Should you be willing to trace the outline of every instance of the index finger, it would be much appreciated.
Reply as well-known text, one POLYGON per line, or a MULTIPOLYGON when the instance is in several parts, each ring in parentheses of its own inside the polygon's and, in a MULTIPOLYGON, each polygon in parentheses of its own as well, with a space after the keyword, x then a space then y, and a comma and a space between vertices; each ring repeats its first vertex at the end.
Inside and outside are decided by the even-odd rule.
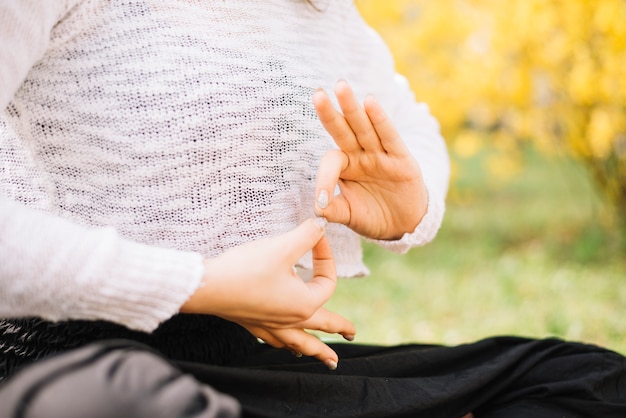
POLYGON ((347 151, 358 151, 362 149, 354 133, 345 118, 334 106, 327 94, 322 90, 318 90, 313 96, 313 103, 319 118, 326 131, 331 135, 333 139, 340 149, 347 151))
POLYGON ((323 218, 311 218, 303 222, 295 228, 281 236, 281 247, 284 248, 282 244, 285 244, 284 255, 286 256, 289 263, 294 264, 305 254, 316 246, 324 234, 327 221, 323 218))

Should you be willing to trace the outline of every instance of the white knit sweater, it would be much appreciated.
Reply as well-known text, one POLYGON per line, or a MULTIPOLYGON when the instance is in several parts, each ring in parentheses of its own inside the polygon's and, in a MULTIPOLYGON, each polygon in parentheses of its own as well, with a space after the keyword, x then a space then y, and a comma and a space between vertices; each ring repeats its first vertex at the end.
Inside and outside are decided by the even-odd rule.
MULTIPOLYGON (((416 103, 404 79, 395 75, 389 51, 362 19, 350 0, 317 1, 319 12, 302 0, 63 0, 5 0, 0 6, 0 316, 38 316, 48 319, 105 319, 148 332, 177 311, 199 284, 203 271, 202 259, 248 241, 285 232, 313 214, 315 175, 320 156, 334 144, 316 117, 310 97, 319 86, 330 91, 339 78, 347 79, 359 97, 371 92, 383 104, 421 165, 429 193, 428 213, 416 230, 397 241, 380 243, 398 252, 431 241, 442 221, 449 171, 447 153, 437 125, 425 105, 416 103)), ((360 237, 342 225, 330 225, 327 231, 342 277, 367 274, 361 259, 360 237)), ((309 268, 311 259, 304 256, 300 264, 309 268)))

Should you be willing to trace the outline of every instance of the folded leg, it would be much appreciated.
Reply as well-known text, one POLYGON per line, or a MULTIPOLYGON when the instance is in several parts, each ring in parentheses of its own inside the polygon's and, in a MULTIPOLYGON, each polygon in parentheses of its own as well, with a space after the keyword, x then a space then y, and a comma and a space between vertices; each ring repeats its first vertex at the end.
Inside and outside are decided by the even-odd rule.
POLYGON ((268 348, 234 367, 201 366, 195 363, 178 363, 179 367, 220 391, 231 394, 241 402, 245 414, 249 416, 402 417, 461 417, 470 412, 477 417, 581 417, 592 416, 615 417, 626 416, 626 364, 624 356, 592 345, 565 342, 557 339, 535 340, 511 337, 500 337, 454 347, 409 345, 386 348, 344 344, 332 345, 341 358, 337 371, 330 371, 314 360, 294 357, 284 351, 268 348))
POLYGON ((36 362, 13 375, 0 386, 0 416, 8 418, 53 417, 75 418, 122 417, 152 418, 159 417, 237 417, 240 410, 238 403, 231 397, 221 394, 183 373, 146 346, 128 341, 106 341, 93 344, 36 362))

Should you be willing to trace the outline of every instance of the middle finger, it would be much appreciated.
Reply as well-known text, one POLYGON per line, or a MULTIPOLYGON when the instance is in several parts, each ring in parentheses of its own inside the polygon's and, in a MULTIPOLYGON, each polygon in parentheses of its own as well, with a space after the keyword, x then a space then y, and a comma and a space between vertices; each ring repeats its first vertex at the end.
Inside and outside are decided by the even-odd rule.
POLYGON ((307 329, 320 331, 331 334, 340 334, 347 340, 352 341, 356 333, 356 328, 352 322, 340 315, 321 307, 313 316, 305 321, 298 323, 297 326, 307 329))
POLYGON ((355 136, 357 141, 364 150, 369 151, 384 151, 377 133, 372 124, 364 108, 358 102, 351 88, 347 82, 342 80, 338 82, 335 88, 335 93, 344 116, 355 136))

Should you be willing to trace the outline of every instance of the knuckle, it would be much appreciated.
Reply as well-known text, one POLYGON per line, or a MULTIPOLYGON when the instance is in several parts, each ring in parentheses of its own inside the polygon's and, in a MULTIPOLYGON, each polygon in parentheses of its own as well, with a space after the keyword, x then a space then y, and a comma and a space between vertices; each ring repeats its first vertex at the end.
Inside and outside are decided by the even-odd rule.
POLYGON ((303 311, 302 313, 304 317, 304 319, 309 319, 316 313, 319 308, 320 307, 315 304, 311 303, 312 304, 303 307, 303 311))
POLYGON ((310 318, 312 315, 309 311, 304 309, 300 309, 299 311, 295 313, 295 317, 298 322, 304 321, 310 318))

